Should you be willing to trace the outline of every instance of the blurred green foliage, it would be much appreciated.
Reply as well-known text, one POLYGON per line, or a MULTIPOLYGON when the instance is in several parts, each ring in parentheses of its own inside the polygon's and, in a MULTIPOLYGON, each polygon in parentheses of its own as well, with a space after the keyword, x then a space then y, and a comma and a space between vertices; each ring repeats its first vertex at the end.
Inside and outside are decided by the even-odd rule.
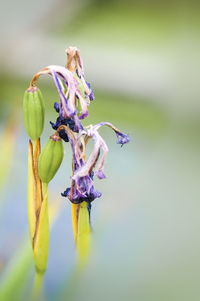
MULTIPOLYGON (((84 275, 73 275, 73 263, 71 270, 66 270, 66 277, 60 276, 62 268, 61 260, 70 261, 69 252, 74 252, 73 245, 69 246, 57 257, 64 243, 71 236, 62 237, 61 232, 56 232, 61 241, 51 259, 57 263, 47 271, 46 293, 50 296, 57 278, 63 277, 57 288, 62 300, 66 300, 66 296, 70 296, 69 300, 163 300, 194 300, 199 300, 198 289, 199 254, 198 232, 199 222, 199 140, 200 130, 199 111, 192 107, 193 90, 187 102, 192 102, 191 111, 187 110, 182 116, 178 114, 182 107, 182 98, 178 104, 176 96, 176 82, 173 82, 172 90, 173 102, 177 103, 177 113, 169 112, 165 97, 156 103, 154 99, 133 95, 97 88, 91 82, 96 98, 89 108, 89 117, 83 124, 97 123, 102 120, 111 122, 128 132, 133 142, 122 150, 123 154, 117 149, 111 146, 113 153, 108 155, 108 160, 111 164, 107 168, 109 177, 102 185, 104 193, 102 199, 94 205, 96 237, 95 247, 84 275), (152 137, 156 137, 156 144, 152 143, 152 137), (63 295, 60 289, 62 285, 63 295)), ((70 16, 70 6, 68 1, 63 0, 55 3, 55 8, 38 20, 34 9, 30 9, 31 16, 35 16, 35 22, 24 25, 24 32, 16 34, 17 45, 23 45, 25 53, 27 44, 21 38, 33 35, 34 54, 38 52, 38 46, 34 39, 34 35, 42 33, 45 38, 54 39, 48 52, 53 52, 57 41, 68 42, 78 46, 85 42, 86 52, 93 45, 102 52, 102 61, 107 49, 121 51, 121 59, 126 65, 126 54, 136 50, 149 52, 153 48, 159 53, 159 49, 170 50, 173 57, 175 49, 170 46, 183 41, 177 53, 179 59, 185 47, 191 46, 191 40, 185 40, 185 36, 199 37, 199 3, 195 1, 162 1, 156 0, 128 1, 104 0, 82 1, 83 6, 70 16), (65 16, 69 11, 69 18, 65 16)), ((3 270, 0 287, 1 291, 0 297, 10 298, 20 296, 21 283, 27 291, 27 280, 32 256, 28 246, 22 244, 18 253, 15 247, 12 251, 13 260, 7 259, 7 267, 3 266, 3 270)), ((13 107, 21 114, 19 125, 23 124, 21 110, 23 93, 29 84, 29 76, 6 73, 6 67, 0 77, 0 125, 3 129, 13 107)), ((58 101, 57 92, 50 79, 46 82, 42 77, 38 84, 44 96, 48 117, 45 122, 45 128, 50 129, 49 120, 55 120, 57 115, 53 108, 54 101, 58 101)), ((24 188, 24 200, 20 203, 16 196, 21 196, 17 191, 13 191, 13 198, 19 207, 25 205, 26 192, 24 188)), ((24 165, 24 152, 17 150, 15 156, 20 165, 24 165)), ((5 224, 12 224, 12 219, 16 214, 14 205, 5 224)), ((69 228, 70 221, 64 213, 62 228, 69 228)), ((12 229, 6 227, 6 237, 12 239, 12 229)), ((185 93, 188 84, 187 80, 185 84, 181 82, 181 92, 185 93)), ((17 142, 18 146, 29 138, 25 137, 17 142)), ((183 74, 190 75, 183 64, 183 74)), ((23 190, 24 180, 23 176, 19 185, 23 190)), ((40 56, 36 56, 39 64, 43 67, 40 56)), ((190 52, 187 58, 189 62, 193 58, 190 52)), ((8 53, 7 57, 13 53, 13 47, 8 53)), ((23 9, 21 13, 17 18, 22 19, 23 9)), ((9 248, 9 243, 5 243, 4 248, 9 248)), ((55 250, 52 245, 50 253, 55 250)), ((7 33, 7 38, 10 43, 10 37, 7 33)), ((25 224, 27 218, 23 215, 25 224)), ((191 76, 192 82, 196 78, 191 76)), ((2 264, 4 258, 0 258, 2 264)))
MULTIPOLYGON (((79 10, 76 14, 69 22, 67 18, 59 21, 56 27, 50 27, 49 34, 53 33, 57 36, 63 37, 67 35, 69 39, 73 38, 83 40, 90 40, 102 46, 116 47, 123 48, 128 50, 133 49, 141 49, 141 46, 157 48, 168 46, 169 40, 173 41, 180 29, 180 25, 187 24, 195 30, 200 25, 199 16, 199 4, 195 1, 188 2, 186 1, 161 1, 157 0, 153 1, 115 0, 104 1, 98 0, 92 0, 87 3, 82 10, 79 10)), ((63 4, 63 10, 67 9, 67 2, 63 4)))
MULTIPOLYGON (((119 126, 122 124, 129 127, 134 127, 135 129, 147 134, 158 134, 167 128, 168 120, 168 116, 166 111, 159 105, 153 104, 150 99, 149 101, 139 98, 122 95, 124 94, 98 91, 94 87, 95 99, 90 105, 89 110, 89 115, 88 119, 83 121, 83 124, 94 124, 103 120, 112 122, 119 126)), ((29 83, 23 80, 17 79, 8 79, 4 78, 1 81, 0 99, 4 106, 5 107, 14 101, 17 102, 19 107, 22 105, 22 100, 23 94, 29 83), (10 84, 12 81, 12 89, 10 89, 10 84)), ((57 115, 54 111, 53 107, 54 101, 59 101, 56 90, 51 81, 47 82, 42 79, 38 84, 44 96, 46 111, 50 114, 51 118, 55 118, 57 115)), ((1 120, 4 119, 5 111, 1 111, 1 120)))

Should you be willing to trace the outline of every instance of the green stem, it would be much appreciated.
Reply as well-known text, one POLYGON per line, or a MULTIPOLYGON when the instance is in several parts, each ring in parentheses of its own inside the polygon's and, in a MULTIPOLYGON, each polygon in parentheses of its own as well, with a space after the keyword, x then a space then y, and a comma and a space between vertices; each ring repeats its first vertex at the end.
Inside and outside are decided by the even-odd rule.
POLYGON ((34 300, 38 299, 38 297, 40 290, 43 278, 43 274, 36 271, 35 275, 35 279, 32 293, 32 300, 34 300))
POLYGON ((80 266, 84 266, 86 262, 90 251, 91 243, 91 230, 89 212, 87 206, 87 202, 82 202, 80 205, 78 221, 78 225, 77 242, 77 250, 78 250, 80 266))
POLYGON ((42 181, 42 187, 43 199, 45 195, 48 190, 48 183, 43 183, 42 181))
POLYGON ((37 141, 38 140, 31 140, 33 148, 33 154, 34 154, 37 141))

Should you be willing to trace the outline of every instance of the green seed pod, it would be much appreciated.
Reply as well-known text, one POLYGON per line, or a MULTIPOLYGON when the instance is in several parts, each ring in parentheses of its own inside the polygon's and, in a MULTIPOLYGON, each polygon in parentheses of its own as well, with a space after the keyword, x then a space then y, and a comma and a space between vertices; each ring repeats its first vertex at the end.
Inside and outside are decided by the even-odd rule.
POLYGON ((39 176, 43 183, 49 183, 51 180, 55 175, 60 166, 63 159, 64 152, 63 147, 62 140, 58 137, 55 138, 55 135, 52 139, 51 136, 47 141, 42 149, 41 153, 39 157, 38 168, 39 176))
POLYGON ((45 111, 44 103, 42 95, 40 91, 37 87, 32 87, 25 91, 23 102, 23 106, 24 120, 25 128, 28 134, 33 141, 37 140, 41 135, 44 127, 44 123, 45 111))

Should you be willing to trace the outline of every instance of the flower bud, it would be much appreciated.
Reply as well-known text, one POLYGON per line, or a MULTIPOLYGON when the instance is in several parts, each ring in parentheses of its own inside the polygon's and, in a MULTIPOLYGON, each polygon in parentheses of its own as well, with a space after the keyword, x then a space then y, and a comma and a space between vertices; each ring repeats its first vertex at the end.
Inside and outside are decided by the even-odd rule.
POLYGON ((25 128, 28 134, 33 141, 37 140, 40 136, 42 133, 44 125, 45 110, 43 97, 40 91, 37 87, 32 87, 25 91, 23 102, 23 106, 24 120, 25 128))
POLYGON ((62 162, 64 153, 62 141, 59 137, 54 138, 56 139, 50 137, 47 141, 42 149, 39 159, 38 168, 39 176, 43 183, 49 183, 53 177, 54 177, 62 162))

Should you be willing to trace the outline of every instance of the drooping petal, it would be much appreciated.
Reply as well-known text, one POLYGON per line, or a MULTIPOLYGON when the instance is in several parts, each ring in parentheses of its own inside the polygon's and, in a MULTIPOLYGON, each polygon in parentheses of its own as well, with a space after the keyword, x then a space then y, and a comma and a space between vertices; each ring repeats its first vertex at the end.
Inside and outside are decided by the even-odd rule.
POLYGON ((130 141, 130 137, 126 134, 118 132, 116 132, 117 139, 117 143, 120 144, 122 145, 120 146, 124 145, 124 144, 129 142, 130 141))
POLYGON ((99 139, 101 142, 101 147, 103 151, 103 154, 100 160, 96 170, 95 173, 96 176, 100 179, 102 179, 106 178, 106 177, 103 171, 106 157, 107 157, 108 152, 108 148, 105 142, 99 134, 98 133, 99 139))
POLYGON ((80 56, 80 52, 78 48, 73 46, 69 46, 65 51, 67 55, 67 66, 66 64, 67 69, 68 69, 73 72, 77 69, 81 72, 84 73, 83 66, 83 64, 80 56), (74 62, 74 66, 72 65, 74 62))
POLYGON ((122 145, 129 142, 130 141, 130 137, 126 134, 125 134, 115 127, 115 126, 108 122, 102 122, 94 126, 94 129, 97 130, 101 127, 104 126, 104 125, 109 127, 115 131, 117 138, 117 143, 122 145))
POLYGON ((68 118, 72 117, 75 113, 76 111, 76 107, 71 105, 71 108, 66 97, 64 94, 64 93, 59 82, 58 77, 54 69, 50 69, 51 71, 52 76, 58 91, 60 98, 61 102, 61 106, 63 110, 64 114, 63 113, 64 117, 68 118))
POLYGON ((99 156, 99 152, 101 145, 101 141, 96 137, 94 137, 94 147, 92 152, 87 161, 81 168, 76 171, 72 178, 73 178, 76 182, 78 178, 83 177, 89 174, 90 171, 92 167, 93 167, 97 160, 99 156))
POLYGON ((81 110, 80 114, 79 119, 83 119, 87 117, 88 117, 88 113, 87 104, 85 100, 84 100, 80 91, 78 90, 76 91, 76 95, 78 98, 81 106, 81 110))
MULTIPOLYGON (((95 98, 93 91, 91 88, 91 87, 90 83, 86 81, 87 87, 88 85, 89 93, 89 97, 90 101, 94 100, 95 98)), ((87 97, 87 94, 86 95, 87 97)))

